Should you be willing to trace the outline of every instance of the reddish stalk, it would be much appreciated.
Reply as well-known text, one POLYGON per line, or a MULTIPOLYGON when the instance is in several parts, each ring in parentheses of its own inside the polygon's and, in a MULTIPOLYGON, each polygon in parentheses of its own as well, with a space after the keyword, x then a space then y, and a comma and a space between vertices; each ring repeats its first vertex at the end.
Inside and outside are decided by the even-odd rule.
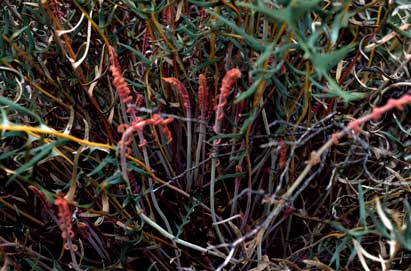
POLYGON ((346 129, 342 130, 331 135, 329 139, 321 148, 316 151, 311 151, 310 159, 306 162, 306 166, 302 172, 293 184, 283 196, 284 199, 288 199, 293 193, 295 189, 299 186, 311 169, 314 166, 320 162, 321 156, 324 153, 334 144, 338 144, 339 140, 351 132, 355 133, 359 133, 361 130, 360 125, 365 123, 371 120, 379 120, 383 114, 395 108, 402 111, 405 104, 411 104, 411 95, 405 93, 401 98, 397 99, 389 99, 385 105, 380 107, 374 108, 372 112, 358 119, 352 120, 346 125, 346 129))
MULTIPOLYGON (((109 48, 110 58, 110 70, 114 79, 113 84, 119 96, 121 101, 127 108, 127 112, 131 117, 131 124, 120 124, 118 128, 119 132, 123 132, 122 137, 118 145, 120 148, 120 160, 122 176, 126 183, 128 193, 132 193, 130 182, 128 176, 128 172, 126 154, 130 154, 131 152, 130 146, 132 142, 132 136, 135 130, 139 137, 139 147, 142 148, 145 164, 148 169, 151 170, 147 148, 146 146, 147 142, 144 137, 144 128, 147 126, 159 127, 168 141, 168 143, 172 141, 172 134, 168 127, 168 125, 175 119, 171 118, 162 119, 159 114, 153 114, 149 119, 144 119, 138 115, 138 111, 137 108, 141 107, 143 99, 139 94, 135 100, 131 95, 131 91, 128 85, 122 75, 120 65, 116 54, 114 48, 110 46, 109 48)), ((166 217, 159 206, 154 192, 150 192, 150 196, 155 208, 166 226, 168 233, 172 234, 172 230, 166 217)), ((149 186, 152 187, 152 178, 148 178, 149 186)), ((180 266, 178 255, 176 251, 177 262, 177 266, 180 266)), ((188 99, 188 94, 184 97, 188 99)), ((176 245, 174 240, 172 244, 176 245)), ((190 108, 188 102, 188 108, 190 108)))
MULTIPOLYGON (((224 77, 222 81, 222 85, 220 89, 219 104, 218 102, 217 108, 215 124, 213 128, 216 134, 219 134, 221 130, 222 121, 224 117, 223 110, 224 107, 227 103, 227 99, 232 86, 235 82, 241 75, 241 72, 235 68, 228 71, 224 77)), ((213 142, 213 147, 211 155, 212 159, 211 171, 210 184, 210 206, 212 221, 219 239, 223 243, 225 242, 224 237, 221 232, 218 225, 215 210, 215 204, 214 200, 215 188, 216 174, 218 147, 220 140, 216 138, 213 142)))
POLYGON ((72 267, 76 270, 80 270, 77 260, 75 256, 75 251, 77 251, 77 247, 72 241, 73 236, 74 238, 74 233, 72 229, 71 217, 71 213, 68 201, 64 198, 58 196, 54 203, 58 208, 58 224, 61 231, 61 236, 64 241, 64 249, 70 251, 72 262, 71 261, 72 267))
POLYGON ((199 78, 198 101, 199 105, 200 115, 199 120, 201 121, 200 123, 198 139, 196 151, 196 154, 194 168, 194 175, 195 185, 198 187, 202 187, 203 183, 203 178, 198 176, 199 168, 199 164, 201 156, 201 151, 205 144, 206 128, 207 123, 206 116, 207 111, 208 107, 208 89, 206 83, 206 79, 204 75, 200 73, 199 78))
POLYGON ((187 176, 186 191, 190 193, 193 180, 191 171, 192 163, 191 151, 192 145, 192 130, 191 117, 192 119, 191 112, 191 105, 188 93, 184 85, 176 78, 169 77, 167 78, 163 78, 164 81, 174 86, 177 90, 183 101, 184 106, 186 111, 187 125, 187 145, 186 150, 187 176))

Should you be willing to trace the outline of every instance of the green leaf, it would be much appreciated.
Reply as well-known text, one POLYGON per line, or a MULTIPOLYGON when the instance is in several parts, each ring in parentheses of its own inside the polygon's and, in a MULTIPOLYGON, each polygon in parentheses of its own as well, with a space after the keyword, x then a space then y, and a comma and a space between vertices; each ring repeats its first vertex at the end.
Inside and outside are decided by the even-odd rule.
POLYGON ((89 177, 97 173, 103 174, 102 173, 103 168, 107 166, 108 165, 113 164, 117 161, 112 157, 108 156, 102 160, 98 165, 99 166, 95 167, 93 171, 86 175, 89 176, 89 177))
POLYGON ((244 172, 240 173, 236 173, 226 174, 218 177, 216 180, 220 181, 228 179, 233 179, 239 177, 246 176, 246 173, 244 172))
POLYGON ((250 114, 250 116, 245 120, 240 129, 240 134, 244 135, 249 126, 253 123, 257 115, 257 110, 254 109, 250 114))
POLYGON ((259 67, 273 54, 274 46, 275 48, 275 43, 272 43, 268 46, 267 46, 263 53, 259 56, 253 65, 255 67, 259 67))
POLYGON ((55 199, 54 198, 55 195, 43 187, 43 186, 36 182, 33 182, 32 185, 36 187, 42 192, 43 192, 48 202, 52 204, 53 203, 55 199))
POLYGON ((130 10, 131 11, 142 19, 146 20, 148 17, 146 13, 136 6, 135 2, 133 1, 128 0, 124 0, 124 2, 130 10))
POLYGON ((181 212, 182 222, 180 225, 176 224, 177 232, 176 237, 174 238, 178 239, 183 232, 184 228, 184 226, 188 224, 190 221, 190 216, 194 213, 195 209, 199 204, 199 202, 197 201, 193 201, 193 205, 189 207, 184 204, 183 203, 184 210, 187 212, 184 216, 181 212))
POLYGON ((110 176, 102 181, 99 186, 99 190, 103 189, 107 191, 108 191, 112 185, 120 184, 124 184, 124 180, 123 180, 120 172, 116 172, 111 176, 110 176))
POLYGON ((256 91, 257 87, 261 82, 263 80, 261 77, 259 78, 253 82, 253 83, 246 91, 241 93, 234 101, 235 104, 238 103, 243 100, 253 95, 256 91))
POLYGON ((325 90, 329 93, 325 94, 312 94, 315 96, 320 98, 323 97, 337 97, 341 98, 344 102, 346 104, 350 103, 349 102, 361 99, 365 97, 365 93, 343 91, 335 81, 327 74, 325 74, 325 76, 329 85, 329 88, 325 90))
POLYGON ((4 152, 4 153, 0 155, 0 161, 12 156, 13 156, 24 148, 24 146, 22 147, 21 148, 6 152, 4 152))
MULTIPOLYGON (((42 121, 41 117, 24 107, 17 104, 11 100, 5 97, 1 96, 0 97, 0 104, 6 105, 15 110, 26 114, 31 116, 37 120, 40 124, 44 124, 43 119, 42 121)), ((4 117, 3 116, 2 121, 4 121, 4 117)))
POLYGON ((208 10, 206 12, 214 16, 219 20, 230 27, 233 31, 242 36, 245 42, 254 49, 260 52, 264 51, 266 47, 262 44, 260 40, 258 40, 244 31, 244 29, 238 26, 233 22, 227 19, 223 16, 215 12, 208 10))
POLYGON ((347 237, 349 238, 345 238, 336 246, 335 251, 332 256, 330 261, 330 265, 331 265, 335 262, 336 269, 338 270, 340 265, 340 255, 343 250, 348 245, 348 241, 352 238, 347 237))
POLYGON ((351 44, 351 45, 341 48, 331 52, 332 53, 323 54, 315 52, 309 52, 308 55, 306 51, 306 55, 308 59, 309 58, 313 65, 320 75, 324 75, 329 72, 329 70, 335 66, 336 65, 349 53, 354 49, 354 44, 351 44))
POLYGON ((128 165, 128 169, 130 169, 140 174, 146 175, 147 173, 146 171, 137 166, 134 162, 130 162, 128 165))
POLYGON ((405 214, 406 214, 405 218, 404 222, 405 220, 406 227, 403 233, 406 245, 407 244, 411 244, 411 209, 409 204, 407 200, 405 199, 404 199, 403 203, 406 211, 405 214))
POLYGON ((220 1, 207 2, 202 0, 203 1, 188 0, 188 2, 194 5, 203 7, 204 8, 214 7, 214 6, 218 5, 220 1))
POLYGON ((289 2, 287 7, 279 9, 273 9, 266 5, 259 0, 258 5, 245 3, 238 3, 237 5, 254 10, 263 14, 268 18, 281 21, 286 23, 292 27, 296 26, 298 19, 303 18, 307 13, 319 8, 320 8, 319 4, 320 0, 293 0, 289 2))
POLYGON ((151 65, 153 62, 145 57, 141 52, 130 46, 126 44, 121 43, 119 42, 118 44, 126 48, 135 54, 143 63, 147 65, 151 65))
POLYGON ((13 33, 11 37, 9 38, 12 40, 14 40, 15 39, 30 27, 31 26, 27 25, 26 26, 13 33))
POLYGON ((24 172, 28 170, 43 159, 44 158, 50 154, 53 148, 59 145, 66 143, 69 140, 65 139, 60 139, 58 140, 53 142, 39 147, 32 150, 31 151, 31 152, 35 152, 39 151, 35 156, 16 170, 14 174, 9 179, 6 184, 6 186, 8 185, 24 172))
POLYGON ((390 234, 387 231, 386 227, 384 226, 383 225, 373 212, 369 212, 369 217, 370 217, 375 228, 375 231, 379 233, 379 234, 384 236, 388 238, 389 238, 390 234))
POLYGON ((400 35, 405 37, 407 38, 411 38, 411 33, 408 31, 401 30, 400 28, 393 23, 391 22, 387 22, 387 25, 391 27, 394 31, 400 35))
POLYGON ((134 87, 138 89, 145 89, 146 87, 145 85, 141 84, 135 82, 125 78, 125 80, 128 84, 133 86, 134 87))
POLYGON ((349 18, 355 14, 353 13, 348 12, 344 9, 345 10, 340 11, 337 16, 336 15, 333 24, 331 35, 331 40, 332 44, 335 44, 338 38, 339 33, 341 28, 344 28, 348 26, 349 18))
POLYGON ((247 154, 246 151, 242 150, 243 151, 239 151, 237 155, 230 155, 229 161, 241 161, 246 155, 247 154))
POLYGON ((9 63, 13 61, 13 57, 11 56, 5 56, 0 58, 0 62, 4 62, 9 63))

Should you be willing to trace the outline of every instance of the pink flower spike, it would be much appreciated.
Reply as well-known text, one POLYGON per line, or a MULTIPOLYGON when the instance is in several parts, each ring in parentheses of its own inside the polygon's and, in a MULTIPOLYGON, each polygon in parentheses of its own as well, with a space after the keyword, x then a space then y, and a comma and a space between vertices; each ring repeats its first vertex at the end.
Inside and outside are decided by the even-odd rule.
POLYGON ((199 108, 200 112, 204 113, 205 115, 205 112, 208 106, 208 89, 206 83, 206 79, 204 75, 205 74, 200 74, 199 77, 199 83, 198 96, 199 108))
POLYGON ((339 141, 338 136, 334 133, 335 134, 331 134, 333 135, 331 136, 333 144, 338 145, 339 143, 339 141))
POLYGON ((161 125, 167 125, 174 121, 174 118, 168 117, 170 118, 164 119, 163 118, 161 125))
POLYGON ((349 123, 347 127, 348 129, 352 129, 354 132, 359 133, 361 132, 361 128, 360 128, 358 120, 353 120, 355 121, 352 121, 349 123))
POLYGON ((118 60, 117 56, 113 47, 109 45, 110 64, 111 62, 110 68, 113 78, 113 84, 122 102, 128 106, 128 107, 132 104, 133 99, 131 95, 131 91, 128 85, 125 81, 122 75, 120 66, 118 60))
POLYGON ((169 143, 173 141, 173 139, 170 129, 166 126, 168 125, 162 125, 160 126, 162 131, 164 135, 167 140, 168 144, 169 143))
POLYGON ((145 139, 137 146, 140 148, 145 147, 143 146, 147 145, 147 142, 145 139))
POLYGON ((191 109, 191 105, 188 93, 185 87, 181 82, 181 81, 176 78, 172 77, 166 77, 161 79, 165 80, 164 81, 172 85, 176 88, 183 100, 185 109, 188 111, 192 110, 191 109))
POLYGON ((229 70, 224 77, 222 81, 222 85, 220 89, 219 101, 216 110, 216 121, 213 127, 213 130, 217 133, 219 133, 221 128, 221 120, 224 118, 223 109, 227 103, 227 99, 229 95, 230 89, 237 79, 241 77, 241 73, 239 69, 235 68, 230 70, 229 70))
MULTIPOLYGON (((71 213, 68 202, 65 198, 60 198, 60 197, 56 199, 54 204, 58 207, 58 224, 61 231, 61 236, 64 241, 67 241, 68 237, 70 239, 74 237, 74 233, 72 229, 71 218, 71 213)), ((65 248, 70 250, 70 247, 65 248)), ((68 244, 67 242, 65 243, 68 244)))
POLYGON ((127 124, 122 123, 124 124, 119 124, 117 127, 117 131, 120 133, 126 132, 124 131, 130 126, 127 124))
POLYGON ((227 72, 222 81, 221 92, 221 93, 230 91, 231 88, 234 83, 237 79, 241 77, 241 73, 239 69, 235 68, 233 68, 227 72))
POLYGON ((384 110, 380 108, 375 108, 374 110, 373 108, 372 115, 372 119, 375 120, 379 120, 382 116, 382 115, 384 112, 384 110))
POLYGON ((406 100, 402 100, 398 99, 400 100, 392 100, 393 107, 397 108, 397 109, 402 111, 403 109, 403 104, 402 102, 406 100))

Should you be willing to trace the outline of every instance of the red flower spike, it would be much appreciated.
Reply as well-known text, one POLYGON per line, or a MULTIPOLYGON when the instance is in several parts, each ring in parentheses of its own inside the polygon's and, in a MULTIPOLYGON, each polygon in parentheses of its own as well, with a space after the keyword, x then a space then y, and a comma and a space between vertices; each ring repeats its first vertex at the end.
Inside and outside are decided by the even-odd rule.
POLYGON ((168 144, 169 143, 173 141, 173 138, 170 130, 166 125, 162 125, 160 126, 164 135, 167 139, 168 144))
POLYGON ((200 74, 199 77, 199 86, 198 93, 199 109, 202 114, 207 110, 208 106, 208 89, 206 83, 206 79, 204 75, 205 74, 200 74))
POLYGON ((219 103, 217 106, 217 119, 220 120, 224 117, 222 111, 225 106, 227 103, 227 98, 229 95, 230 90, 235 81, 241 76, 241 74, 239 70, 235 68, 227 72, 223 79, 221 88, 220 89, 221 93, 220 91, 219 103))
POLYGON ((239 69, 235 68, 230 70, 229 70, 224 77, 222 81, 222 85, 220 89, 222 94, 223 93, 229 92, 232 86, 237 79, 241 77, 241 73, 239 69))
POLYGON ((69 206, 67 200, 64 198, 57 198, 54 203, 58 208, 58 224, 60 229, 62 233, 61 234, 62 239, 66 242, 65 245, 65 249, 70 249, 72 248, 68 247, 67 239, 72 238, 74 237, 74 233, 72 229, 71 218, 71 214, 69 206))
POLYGON ((355 121, 350 122, 348 126, 347 127, 348 129, 352 129, 354 132, 359 133, 361 132, 361 129, 359 125, 360 124, 358 120, 353 120, 355 121))
POLYGON ((110 60, 111 65, 116 68, 120 68, 120 66, 118 60, 117 55, 114 48, 111 46, 109 46, 109 50, 110 60))
POLYGON ((141 107, 144 103, 144 97, 140 94, 138 94, 136 98, 136 102, 135 103, 136 107, 141 107))
POLYGON ((385 112, 380 108, 375 108, 372 112, 372 119, 376 121, 377 120, 378 120, 383 116, 381 115, 385 112))
POLYGON ((338 145, 339 144, 339 140, 337 135, 335 133, 331 135, 333 143, 333 144, 338 145))
POLYGON ((389 99, 387 105, 388 106, 392 108, 394 108, 394 107, 398 109, 399 110, 403 110, 403 108, 402 104, 400 100, 389 99))
POLYGON ((230 70, 229 70, 224 77, 222 81, 222 85, 220 89, 219 101, 216 110, 216 120, 215 124, 213 128, 216 133, 220 133, 221 125, 220 121, 224 118, 223 109, 227 103, 227 99, 229 95, 230 90, 232 86, 237 79, 241 77, 241 73, 239 69, 235 68, 230 70))
POLYGON ((113 80, 113 84, 118 93, 119 96, 122 102, 128 106, 132 103, 134 97, 130 96, 131 92, 129 88, 122 75, 120 66, 118 60, 117 56, 113 47, 109 46, 110 61, 111 65, 110 66, 110 70, 114 79, 113 80))
POLYGON ((170 118, 172 117, 165 119, 163 119, 161 124, 163 125, 167 125, 174 121, 174 118, 170 118))
POLYGON ((119 133, 123 133, 129 126, 128 124, 122 123, 124 124, 120 124, 117 126, 117 130, 119 133))
MULTIPOLYGON (((128 129, 133 129, 130 131, 128 131, 128 133, 132 133, 132 131, 136 131, 139 133, 140 141, 139 147, 144 147, 147 143, 147 141, 145 140, 143 135, 144 127, 148 125, 160 126, 161 129, 168 141, 169 142, 173 141, 172 140, 172 136, 171 132, 168 128, 167 125, 171 123, 171 122, 175 119, 171 118, 162 119, 159 114, 153 114, 151 118, 147 119, 144 120, 140 118, 133 123, 128 129)), ((130 145, 132 141, 132 140, 130 136, 129 138, 125 143, 126 146, 130 145)), ((119 146, 121 142, 120 140, 119 144, 119 146)))
POLYGON ((279 168, 282 169, 284 168, 286 163, 287 157, 287 150, 286 145, 283 139, 281 139, 279 143, 280 144, 279 159, 279 168))
POLYGON ((172 85, 176 88, 183 100, 185 109, 188 111, 192 110, 191 109, 191 105, 188 93, 185 87, 181 82, 181 81, 176 78, 172 77, 165 77, 167 78, 162 78, 164 81, 172 85))
MULTIPOLYGON (((141 148, 147 145, 147 141, 145 140, 146 139, 142 140, 140 144, 139 143, 138 147, 141 148)), ((130 151, 131 152, 127 154, 129 154, 132 152, 130 151)))
POLYGON ((404 105, 407 104, 411 104, 411 95, 407 94, 406 94, 401 97, 402 98, 396 99, 389 99, 387 103, 383 106, 376 108, 374 108, 372 112, 369 114, 358 119, 352 121, 348 123, 347 128, 351 130, 353 130, 358 133, 361 131, 360 124, 362 124, 369 121, 370 120, 377 120, 381 118, 382 114, 383 114, 389 111, 394 108, 395 108, 401 111, 404 109, 404 105))
POLYGON ((170 7, 168 7, 164 9, 162 13, 162 19, 164 24, 167 25, 169 24, 170 12, 170 7))
MULTIPOLYGON (((389 111, 394 108, 399 110, 403 110, 405 104, 411 104, 411 94, 406 94, 398 99, 391 99, 384 105, 380 107, 374 108, 371 113, 360 118, 350 121, 346 126, 347 130, 352 130, 353 133, 357 133, 361 132, 360 125, 365 123, 371 120, 376 120, 380 119, 383 114, 389 111)), ((318 153, 314 151, 310 154, 310 159, 305 163, 313 166, 319 163, 322 152, 318 153)), ((338 144, 338 139, 344 135, 346 131, 335 132, 331 137, 330 140, 332 144, 338 144)), ((351 137, 353 135, 350 133, 348 133, 348 137, 351 137)))

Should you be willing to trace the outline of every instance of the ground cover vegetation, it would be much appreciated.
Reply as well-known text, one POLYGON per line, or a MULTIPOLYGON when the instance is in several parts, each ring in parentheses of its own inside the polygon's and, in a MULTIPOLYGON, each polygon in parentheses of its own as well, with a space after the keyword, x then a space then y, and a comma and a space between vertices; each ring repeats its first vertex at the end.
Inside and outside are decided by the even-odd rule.
POLYGON ((137 1, 45 0, 37 1, 3 0, 0 9, 0 254, 1 270, 279 270, 411 270, 411 209, 409 201, 411 170, 410 79, 411 41, 410 28, 410 5, 407 1, 323 0, 189 0, 137 1))

